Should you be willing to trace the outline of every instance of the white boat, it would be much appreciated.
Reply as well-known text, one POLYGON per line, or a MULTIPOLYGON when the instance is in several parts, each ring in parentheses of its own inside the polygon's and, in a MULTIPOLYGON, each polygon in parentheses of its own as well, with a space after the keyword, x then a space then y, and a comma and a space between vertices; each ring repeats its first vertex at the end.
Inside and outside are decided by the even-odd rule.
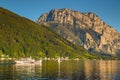
POLYGON ((62 62, 60 58, 58 58, 58 63, 62 62))
POLYGON ((32 63, 35 63, 35 60, 30 58, 25 58, 27 59, 22 59, 14 61, 17 63, 15 64, 23 64, 30 63, 28 64, 32 63))
POLYGON ((35 61, 34 59, 22 59, 14 61, 17 63, 15 64, 42 64, 42 60, 35 61))

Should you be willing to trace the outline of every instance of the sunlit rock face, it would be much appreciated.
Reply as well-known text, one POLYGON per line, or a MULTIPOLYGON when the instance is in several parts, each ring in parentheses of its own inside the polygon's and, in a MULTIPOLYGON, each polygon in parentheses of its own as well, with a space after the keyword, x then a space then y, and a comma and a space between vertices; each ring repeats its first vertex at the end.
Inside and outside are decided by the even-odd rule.
POLYGON ((64 8, 66 9, 53 9, 48 13, 44 13, 46 14, 41 15, 37 21, 38 24, 43 24, 47 26, 52 28, 53 29, 66 39, 75 44, 82 46, 89 51, 95 53, 106 54, 119 55, 120 49, 120 34, 114 29, 101 20, 98 16, 91 12, 86 13, 82 13, 77 11, 75 11, 68 9, 64 8))

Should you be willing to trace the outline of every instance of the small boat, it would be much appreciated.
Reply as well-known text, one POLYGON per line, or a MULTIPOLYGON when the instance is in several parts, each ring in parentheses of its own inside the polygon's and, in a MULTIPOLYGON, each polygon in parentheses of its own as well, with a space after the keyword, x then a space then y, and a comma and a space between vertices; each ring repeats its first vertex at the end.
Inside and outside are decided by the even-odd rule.
POLYGON ((14 61, 17 63, 15 64, 30 64, 35 63, 35 60, 30 58, 26 58, 28 59, 22 59, 14 61))
POLYGON ((58 58, 58 63, 62 62, 60 58, 58 58))
POLYGON ((21 60, 16 60, 15 63, 18 64, 42 64, 42 60, 35 61, 34 59, 19 59, 21 60))

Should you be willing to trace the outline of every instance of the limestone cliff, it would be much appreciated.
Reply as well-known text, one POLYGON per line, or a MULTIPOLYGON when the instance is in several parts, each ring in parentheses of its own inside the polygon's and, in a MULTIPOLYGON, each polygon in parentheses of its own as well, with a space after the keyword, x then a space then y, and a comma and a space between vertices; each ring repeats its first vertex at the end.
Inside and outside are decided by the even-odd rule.
POLYGON ((64 8, 66 9, 54 9, 49 12, 50 13, 46 13, 42 15, 41 15, 37 21, 37 23, 46 25, 47 26, 52 28, 53 29, 66 39, 70 41, 75 44, 82 46, 89 51, 95 53, 106 54, 119 55, 120 49, 120 34, 114 29, 101 20, 98 16, 91 12, 86 13, 82 13, 77 11, 75 11, 68 9, 64 8))

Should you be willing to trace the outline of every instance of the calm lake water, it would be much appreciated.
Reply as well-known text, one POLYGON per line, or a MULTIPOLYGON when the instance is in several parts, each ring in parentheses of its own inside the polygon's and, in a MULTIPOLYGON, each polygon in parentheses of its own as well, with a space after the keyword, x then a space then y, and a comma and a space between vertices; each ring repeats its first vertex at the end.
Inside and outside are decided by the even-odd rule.
POLYGON ((63 61, 59 63, 56 61, 44 61, 40 64, 34 65, 36 64, 28 64, 24 65, 20 64, 12 65, 0 65, 0 80, 120 80, 120 61, 105 61, 87 60, 85 61, 63 61))

